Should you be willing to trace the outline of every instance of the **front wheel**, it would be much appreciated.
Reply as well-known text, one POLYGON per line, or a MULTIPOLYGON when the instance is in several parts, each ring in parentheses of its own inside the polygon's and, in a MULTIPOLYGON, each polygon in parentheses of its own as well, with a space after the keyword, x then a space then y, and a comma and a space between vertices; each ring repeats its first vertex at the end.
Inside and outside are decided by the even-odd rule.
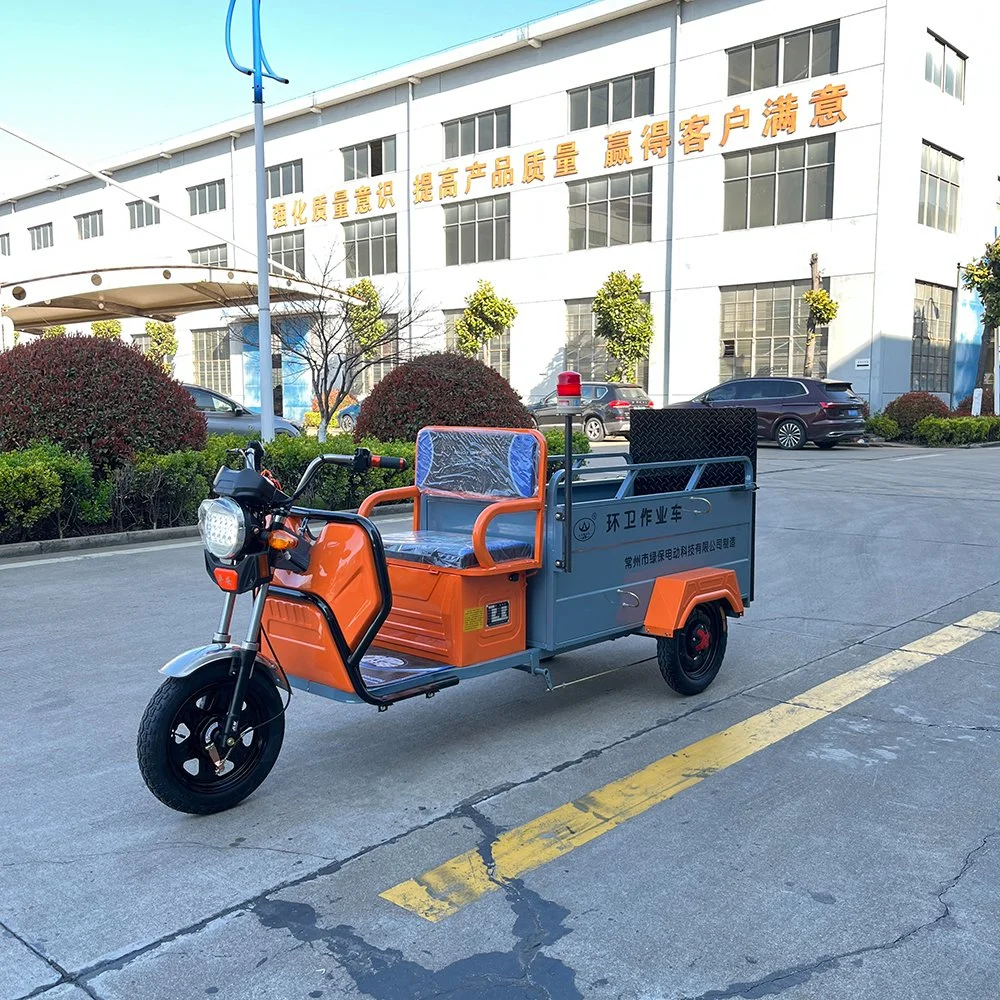
POLYGON ((242 734, 228 755, 220 773, 204 749, 225 721, 235 680, 228 661, 210 664, 185 677, 166 679, 151 699, 140 722, 137 744, 138 767, 148 788, 164 804, 178 811, 194 814, 210 814, 231 808, 251 794, 265 779, 277 759, 284 736, 284 705, 275 683, 256 665, 248 683, 240 718, 242 734))
POLYGON ((719 671, 726 651, 728 632, 726 615, 718 603, 698 605, 694 608, 682 628, 671 637, 657 638, 657 655, 660 672, 667 684, 678 693, 687 696, 701 693, 712 683, 719 671))
POLYGON ((339 419, 340 429, 346 434, 354 434, 356 427, 356 422, 354 417, 350 415, 344 415, 339 419))
POLYGON ((775 427, 775 439, 780 449, 788 450, 798 450, 804 447, 806 440, 805 431, 802 425, 796 420, 784 420, 775 427))

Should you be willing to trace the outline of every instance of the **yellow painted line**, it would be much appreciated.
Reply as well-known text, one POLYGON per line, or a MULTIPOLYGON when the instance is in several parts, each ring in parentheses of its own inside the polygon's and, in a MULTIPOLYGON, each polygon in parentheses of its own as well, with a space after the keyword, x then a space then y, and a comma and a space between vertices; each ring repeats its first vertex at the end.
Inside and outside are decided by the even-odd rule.
POLYGON ((408 880, 382 892, 380 897, 435 923, 515 878, 559 858, 728 767, 825 718, 900 677, 1000 627, 1000 613, 980 612, 810 689, 788 702, 779 704, 729 728, 705 738, 499 836, 491 845, 493 864, 488 867, 479 850, 470 850, 413 879, 408 880))

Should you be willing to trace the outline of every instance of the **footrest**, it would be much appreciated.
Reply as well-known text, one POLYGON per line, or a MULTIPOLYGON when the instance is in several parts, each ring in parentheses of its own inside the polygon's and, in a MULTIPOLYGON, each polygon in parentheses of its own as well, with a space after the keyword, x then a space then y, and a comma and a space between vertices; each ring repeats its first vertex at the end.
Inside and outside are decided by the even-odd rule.
POLYGON ((433 681, 434 675, 447 673, 455 670, 452 666, 413 655, 372 646, 361 660, 361 672, 366 685, 374 693, 380 688, 390 685, 407 687, 418 682, 433 681))

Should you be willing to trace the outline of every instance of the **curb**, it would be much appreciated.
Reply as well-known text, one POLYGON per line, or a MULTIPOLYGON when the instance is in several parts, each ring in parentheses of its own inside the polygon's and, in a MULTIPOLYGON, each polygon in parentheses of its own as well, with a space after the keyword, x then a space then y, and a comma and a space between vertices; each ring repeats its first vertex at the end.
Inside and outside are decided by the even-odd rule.
MULTIPOLYGON (((49 554, 173 540, 177 539, 198 538, 198 526, 180 526, 161 529, 151 529, 55 539, 0 545, 0 561, 49 554)), ((394 515, 411 514, 412 502, 382 508, 382 512, 374 515, 375 519, 394 515)), ((346 513, 357 513, 357 509, 342 511, 346 513)))

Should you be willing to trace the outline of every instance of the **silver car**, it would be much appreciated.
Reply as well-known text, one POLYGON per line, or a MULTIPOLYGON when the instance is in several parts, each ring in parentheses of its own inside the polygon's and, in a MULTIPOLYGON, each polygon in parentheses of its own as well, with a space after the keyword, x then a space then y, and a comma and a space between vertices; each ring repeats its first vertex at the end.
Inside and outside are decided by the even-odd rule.
MULTIPOLYGON (((260 416, 236 401, 213 390, 190 384, 184 384, 184 388, 191 394, 198 410, 206 416, 208 434, 240 434, 261 433, 260 416)), ((300 426, 280 416, 274 415, 275 433, 293 436, 300 436, 303 430, 300 426)))

